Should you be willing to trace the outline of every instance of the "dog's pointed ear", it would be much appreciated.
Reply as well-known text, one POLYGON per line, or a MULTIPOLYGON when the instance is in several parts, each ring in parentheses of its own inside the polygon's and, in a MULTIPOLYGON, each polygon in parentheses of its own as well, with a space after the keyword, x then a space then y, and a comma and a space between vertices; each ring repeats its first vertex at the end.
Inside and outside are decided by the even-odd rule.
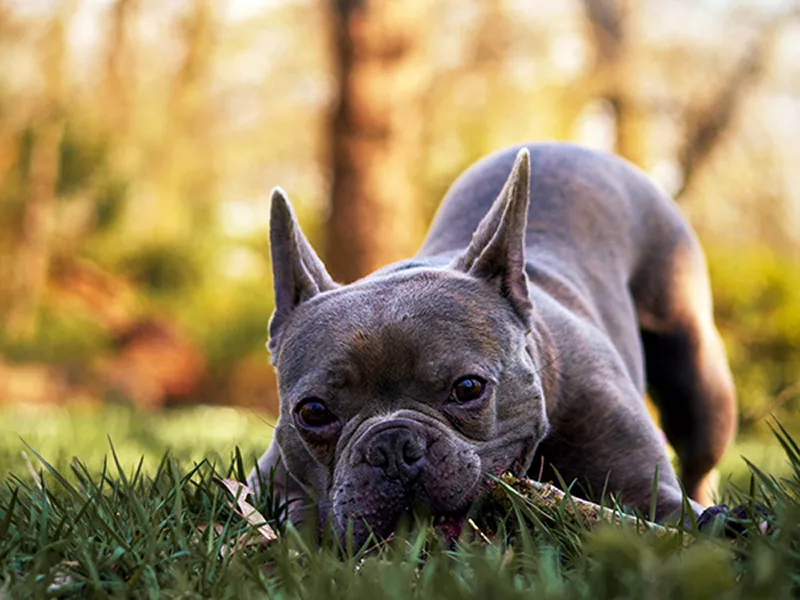
POLYGON ((530 189, 530 159, 528 150, 524 147, 517 154, 513 168, 501 192, 477 228, 467 249, 453 260, 450 267, 491 283, 509 303, 525 324, 529 326, 532 307, 528 291, 528 280, 525 271, 525 239, 530 189))
POLYGON ((277 340, 281 326, 296 307, 318 294, 338 287, 313 249, 301 230, 288 199, 282 189, 276 187, 272 192, 270 220, 270 248, 273 276, 275 309, 270 321, 269 330, 270 339, 269 348, 273 350, 277 340))

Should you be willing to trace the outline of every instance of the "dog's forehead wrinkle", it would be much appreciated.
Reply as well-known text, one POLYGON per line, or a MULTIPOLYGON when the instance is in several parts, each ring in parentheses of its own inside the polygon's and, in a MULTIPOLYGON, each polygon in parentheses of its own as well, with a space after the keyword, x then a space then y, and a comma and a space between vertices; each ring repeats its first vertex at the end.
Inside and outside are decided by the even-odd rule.
MULTIPOLYGON (((280 361, 279 370, 299 376, 312 365, 320 365, 331 355, 346 356, 351 368, 345 377, 358 379, 376 374, 395 377, 422 376, 438 381, 447 375, 448 366, 439 364, 445 358, 453 354, 462 356, 472 348, 479 355, 497 355, 497 348, 513 342, 513 335, 503 317, 504 304, 501 298, 493 299, 473 293, 481 283, 464 277, 442 277, 428 270, 412 275, 388 275, 400 281, 388 294, 385 289, 372 289, 367 280, 319 295, 323 298, 315 303, 316 298, 302 307, 304 315, 287 333, 284 347, 292 346, 291 361, 280 361), (329 302, 336 295, 340 301, 329 302), (418 286, 421 277, 425 285, 418 286)), ((339 366, 334 369, 340 372, 348 370, 339 366)))
POLYGON ((345 286, 319 294, 301 306, 304 322, 315 316, 322 317, 341 316, 352 312, 361 316, 375 316, 388 317, 393 314, 408 316, 426 316, 429 312, 440 313, 460 307, 473 309, 490 308, 491 297, 482 293, 484 284, 465 274, 443 269, 428 268, 373 275, 345 286), (481 306, 474 306, 479 301, 481 306))

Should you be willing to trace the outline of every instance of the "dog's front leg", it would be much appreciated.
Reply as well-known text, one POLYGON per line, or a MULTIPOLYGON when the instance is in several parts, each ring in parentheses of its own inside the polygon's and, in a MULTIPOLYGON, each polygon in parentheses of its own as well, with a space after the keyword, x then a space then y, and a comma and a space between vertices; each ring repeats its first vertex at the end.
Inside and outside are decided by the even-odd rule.
MULTIPOLYGON (((607 383, 583 386, 571 394, 565 394, 565 403, 551 418, 551 432, 540 446, 528 475, 537 478, 540 465, 544 464, 543 481, 559 482, 553 470, 557 470, 567 485, 574 483, 572 493, 598 502, 604 490, 624 505, 639 510, 648 518, 653 499, 654 479, 658 475, 655 520, 675 522, 685 510, 684 497, 678 480, 659 435, 633 385, 622 382, 612 386, 607 383)), ((689 509, 697 515, 702 513, 703 507, 689 499, 689 509)))
POLYGON ((262 499, 268 485, 272 484, 272 496, 269 503, 276 501, 286 504, 286 515, 292 523, 296 525, 304 521, 308 515, 308 497, 301 486, 288 471, 284 464, 277 442, 273 440, 267 451, 262 455, 257 464, 248 475, 247 482, 258 499, 262 499))

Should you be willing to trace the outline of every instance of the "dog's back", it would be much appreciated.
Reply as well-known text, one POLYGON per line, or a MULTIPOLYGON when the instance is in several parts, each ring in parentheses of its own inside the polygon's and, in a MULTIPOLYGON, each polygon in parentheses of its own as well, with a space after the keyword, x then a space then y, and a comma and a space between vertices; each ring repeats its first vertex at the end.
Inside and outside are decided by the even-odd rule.
MULTIPOLYGON (((570 337, 559 351, 577 348, 576 337, 592 342, 602 337, 609 339, 640 395, 645 393, 645 377, 661 410, 662 426, 681 459, 683 480, 689 493, 704 502, 710 501, 705 480, 731 438, 735 427, 735 400, 725 354, 713 323, 711 300, 704 256, 694 235, 672 200, 657 189, 641 171, 618 157, 569 144, 529 144, 531 198, 526 235, 526 270, 531 283, 531 298, 558 337, 570 337)), ((475 164, 456 180, 445 197, 417 258, 425 260, 455 254, 468 245, 473 231, 501 190, 521 145, 493 154, 475 164)), ((571 378, 581 378, 581 371, 598 365, 578 359, 562 366, 571 378)), ((558 403, 561 412, 579 409, 567 388, 558 403)), ((543 445, 543 451, 558 454, 561 450, 543 445)))

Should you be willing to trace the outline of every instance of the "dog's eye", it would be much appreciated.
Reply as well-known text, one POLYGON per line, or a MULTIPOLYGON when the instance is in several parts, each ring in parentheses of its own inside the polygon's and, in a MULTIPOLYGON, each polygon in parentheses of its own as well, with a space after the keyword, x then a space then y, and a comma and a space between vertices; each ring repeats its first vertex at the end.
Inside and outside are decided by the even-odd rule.
POLYGON ((335 423, 339 420, 318 398, 307 398, 301 402, 295 412, 296 419, 301 426, 311 429, 319 429, 335 423))
POLYGON ((483 395, 486 385, 486 381, 476 376, 468 376, 460 379, 454 384, 450 397, 450 400, 457 403, 463 403, 478 399, 483 395))

